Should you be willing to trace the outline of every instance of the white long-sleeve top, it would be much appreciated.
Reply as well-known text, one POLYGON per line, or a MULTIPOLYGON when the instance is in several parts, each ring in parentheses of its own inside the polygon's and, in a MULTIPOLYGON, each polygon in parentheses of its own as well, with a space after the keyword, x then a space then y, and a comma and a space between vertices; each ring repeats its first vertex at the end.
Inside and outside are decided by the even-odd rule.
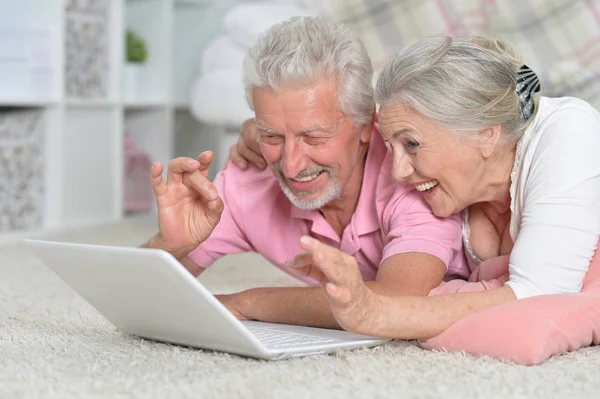
POLYGON ((600 237, 600 114, 586 102, 573 98, 553 98, 541 97, 537 115, 517 145, 515 162, 511 176, 511 211, 510 234, 514 244, 509 263, 510 278, 507 283, 519 298, 545 294, 579 292, 600 237))
MULTIPOLYGON (((555 98, 541 97, 536 116, 517 145, 515 161, 511 176, 511 208, 510 235, 514 243, 509 262, 510 279, 506 284, 511 287, 518 299, 546 294, 579 292, 600 237, 600 113, 583 100, 569 97, 555 98)), ((465 240, 468 245, 468 228, 464 228, 465 240)))

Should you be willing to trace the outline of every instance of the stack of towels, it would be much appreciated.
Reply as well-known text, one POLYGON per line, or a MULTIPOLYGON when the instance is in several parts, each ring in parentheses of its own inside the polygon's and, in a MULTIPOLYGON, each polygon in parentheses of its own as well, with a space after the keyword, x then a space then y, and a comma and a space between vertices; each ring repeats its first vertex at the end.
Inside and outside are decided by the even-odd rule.
POLYGON ((221 32, 208 43, 201 56, 198 74, 191 91, 190 109, 195 118, 205 123, 231 128, 233 132, 240 127, 244 120, 254 115, 245 101, 242 77, 243 60, 248 48, 252 46, 261 34, 273 25, 286 20, 294 16, 314 15, 307 1, 300 0, 271 0, 267 1, 250 1, 238 4, 230 8, 224 15, 221 32))

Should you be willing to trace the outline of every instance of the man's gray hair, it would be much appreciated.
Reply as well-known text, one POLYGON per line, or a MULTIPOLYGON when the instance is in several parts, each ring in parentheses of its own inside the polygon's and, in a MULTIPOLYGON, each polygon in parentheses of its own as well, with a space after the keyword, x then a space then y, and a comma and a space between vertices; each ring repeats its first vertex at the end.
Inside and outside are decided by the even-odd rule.
POLYGON ((252 91, 253 87, 266 88, 277 91, 314 83, 321 79, 336 78, 339 107, 344 114, 352 118, 356 126, 362 126, 370 122, 375 106, 373 83, 373 68, 368 54, 362 42, 347 28, 317 17, 295 17, 287 21, 275 25, 265 32, 248 52, 244 60, 244 82, 246 99, 251 109, 254 110, 252 91))
POLYGON ((508 45, 502 41, 476 37, 469 39, 443 37, 423 39, 407 47, 398 53, 389 61, 380 74, 376 87, 376 96, 380 106, 403 104, 429 119, 455 133, 472 134, 499 124, 505 138, 514 142, 520 138, 532 119, 527 121, 522 119, 519 101, 516 91, 518 69, 522 65, 519 55, 508 45))

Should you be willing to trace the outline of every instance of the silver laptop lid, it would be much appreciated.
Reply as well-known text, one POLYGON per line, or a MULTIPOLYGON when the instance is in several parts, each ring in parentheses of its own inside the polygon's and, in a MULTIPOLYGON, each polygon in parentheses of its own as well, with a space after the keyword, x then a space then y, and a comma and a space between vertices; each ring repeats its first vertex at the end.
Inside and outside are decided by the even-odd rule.
POLYGON ((127 333, 156 340, 259 357, 268 357, 267 351, 223 305, 173 257, 165 251, 150 249, 53 242, 34 240, 25 240, 26 244, 45 264, 56 272, 62 279, 118 329, 127 333))

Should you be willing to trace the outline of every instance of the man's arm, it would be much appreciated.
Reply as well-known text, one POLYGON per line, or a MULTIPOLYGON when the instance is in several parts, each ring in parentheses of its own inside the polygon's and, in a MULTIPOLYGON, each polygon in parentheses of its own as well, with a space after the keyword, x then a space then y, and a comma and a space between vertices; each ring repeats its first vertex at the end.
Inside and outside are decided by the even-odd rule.
MULTIPOLYGON (((187 256, 191 251, 185 251, 185 253, 170 253, 175 257, 194 277, 198 277, 205 269, 205 268, 197 264, 187 256)), ((148 241, 140 246, 142 248, 163 249, 163 245, 159 243, 156 235, 148 241)))
MULTIPOLYGON (((219 299, 238 317, 263 321, 310 326, 315 327, 341 329, 330 309, 329 303, 321 287, 274 287, 251 289, 238 294, 220 296, 219 299)), ((424 296, 441 283, 446 270, 445 262, 430 254, 413 252, 394 255, 384 260, 381 265, 375 280, 366 282, 367 286, 376 293, 387 296, 424 296)))

